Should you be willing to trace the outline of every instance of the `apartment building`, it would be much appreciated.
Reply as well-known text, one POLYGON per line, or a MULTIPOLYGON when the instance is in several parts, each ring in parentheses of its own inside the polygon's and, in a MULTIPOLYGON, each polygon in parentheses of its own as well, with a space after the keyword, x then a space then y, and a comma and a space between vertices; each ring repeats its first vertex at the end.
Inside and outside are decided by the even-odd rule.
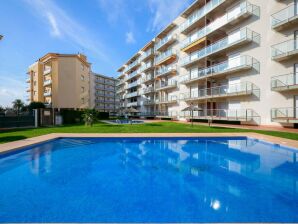
POLYGON ((118 78, 117 89, 120 99, 120 108, 133 107, 139 111, 139 115, 143 117, 163 117, 177 119, 190 119, 190 112, 184 109, 193 105, 198 111, 194 111, 194 118, 201 120, 211 119, 235 122, 243 124, 296 126, 298 122, 298 26, 298 7, 297 0, 198 0, 191 5, 154 38, 150 41, 117 70, 120 74, 118 78))
POLYGON ((119 101, 116 97, 116 79, 106 76, 100 74, 92 73, 91 74, 90 86, 91 94, 91 108, 94 108, 99 111, 104 112, 108 112, 114 114, 117 112, 118 108, 119 101))
POLYGON ((33 102, 44 102, 49 107, 60 109, 82 109, 90 107, 90 78, 91 64, 87 61, 87 57, 82 54, 68 54, 48 53, 42 57, 29 67, 27 74, 28 74, 27 82, 29 86, 27 90, 28 94, 28 101, 33 102))

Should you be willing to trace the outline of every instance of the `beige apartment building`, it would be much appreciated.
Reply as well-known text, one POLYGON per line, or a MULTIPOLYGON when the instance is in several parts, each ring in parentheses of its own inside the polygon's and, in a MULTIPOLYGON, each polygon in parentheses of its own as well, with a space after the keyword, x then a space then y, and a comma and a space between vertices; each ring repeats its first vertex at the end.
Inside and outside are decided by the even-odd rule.
POLYGON ((112 114, 114 114, 117 112, 118 108, 119 101, 116 96, 116 79, 106 76, 100 74, 92 73, 91 74, 90 84, 91 102, 91 108, 94 108, 99 111, 104 112, 108 112, 112 114))
POLYGON ((124 64, 120 67, 117 88, 121 108, 133 107, 137 109, 140 117, 150 117, 169 118, 182 120, 190 118, 190 112, 184 110, 188 107, 195 107, 194 117, 199 120, 206 120, 211 118, 219 121, 258 125, 297 126, 298 119, 298 0, 198 0, 191 5, 154 38, 150 41, 124 64))
POLYGON ((34 64, 30 66, 27 73, 28 75, 27 82, 29 86, 27 90, 29 95, 28 100, 31 102, 43 102, 50 107, 60 109, 82 109, 90 107, 90 79, 91 65, 87 60, 86 56, 82 54, 66 54, 48 53, 36 61, 34 64))

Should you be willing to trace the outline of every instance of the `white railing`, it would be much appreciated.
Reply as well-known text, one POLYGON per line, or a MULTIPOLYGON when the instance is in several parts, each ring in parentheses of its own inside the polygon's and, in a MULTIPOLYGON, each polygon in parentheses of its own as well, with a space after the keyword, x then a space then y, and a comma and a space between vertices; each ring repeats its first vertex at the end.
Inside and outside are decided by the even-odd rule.
POLYGON ((157 98, 156 103, 168 103, 175 102, 179 99, 178 98, 177 96, 167 96, 169 97, 158 99, 157 98))
POLYGON ((171 33, 172 34, 169 34, 158 42, 155 47, 155 51, 159 50, 159 49, 167 43, 171 41, 177 40, 178 36, 179 35, 175 34, 171 33))
POLYGON ((211 33, 231 22, 237 19, 243 15, 248 13, 252 14, 256 6, 253 5, 247 1, 245 1, 238 5, 237 8, 232 10, 224 15, 205 27, 199 30, 189 37, 184 40, 181 45, 181 48, 184 48, 198 40, 211 33))
POLYGON ((194 52, 188 56, 183 58, 182 61, 182 66, 186 66, 201 59, 206 57, 207 56, 215 53, 228 48, 236 44, 240 43, 244 41, 253 41, 255 37, 259 36, 260 35, 256 33, 247 28, 243 28, 237 32, 212 44, 211 45, 204 48, 195 52, 194 52))
POLYGON ((45 91, 44 94, 45 97, 50 96, 52 95, 51 91, 45 91))
POLYGON ((271 78, 271 88, 273 89, 277 88, 286 87, 297 85, 298 85, 298 74, 295 74, 292 73, 288 74, 275 76, 271 78))
POLYGON ((235 84, 218 86, 209 88, 201 89, 196 90, 198 91, 193 91, 190 93, 185 93, 182 98, 185 100, 199 99, 204 98, 220 97, 233 95, 241 95, 252 94, 253 88, 254 90, 254 85, 250 82, 242 82, 235 84))
POLYGON ((136 92, 128 93, 126 94, 126 98, 129 98, 136 97, 140 94, 139 93, 137 90, 136 92))
POLYGON ((193 13, 194 14, 190 15, 188 19, 182 24, 181 23, 180 29, 182 33, 184 31, 191 26, 196 22, 202 18, 210 12, 221 4, 227 0, 211 0, 211 1, 201 8, 193 13))
POLYGON ((48 80, 44 80, 43 86, 44 84, 44 86, 52 84, 52 80, 50 79, 48 80))
POLYGON ((44 75, 46 75, 52 72, 50 71, 52 70, 51 67, 45 67, 44 71, 43 72, 44 75))
POLYGON ((141 84, 140 80, 137 80, 137 81, 130 83, 127 85, 127 89, 135 87, 141 84))
POLYGON ((285 55, 285 56, 293 52, 298 50, 298 37, 295 41, 295 39, 286 41, 272 46, 272 58, 274 59, 279 57, 285 55))
POLYGON ((276 13, 272 14, 271 19, 271 24, 273 28, 279 26, 279 25, 289 21, 293 18, 297 16, 298 16, 298 5, 292 4, 287 7, 283 9, 276 13))
POLYGON ((170 49, 162 53, 158 56, 156 58, 155 64, 157 64, 167 58, 173 55, 176 55, 177 53, 174 49, 170 49))
POLYGON ((170 65, 166 66, 163 66, 159 68, 156 72, 156 77, 161 76, 168 73, 172 72, 177 71, 177 65, 170 65))
POLYGON ((204 78, 207 76, 210 76, 223 73, 230 71, 233 71, 239 68, 239 69, 245 67, 252 67, 254 62, 252 57, 244 55, 245 56, 241 56, 234 58, 230 59, 221 63, 205 68, 196 70, 196 71, 189 72, 189 74, 183 77, 182 82, 184 82, 184 83, 199 79, 204 78))
POLYGON ((138 106, 140 104, 137 102, 129 102, 131 103, 127 103, 127 107, 131 107, 138 106))
POLYGON ((150 55, 154 54, 154 50, 155 49, 151 48, 150 49, 143 53, 144 54, 140 57, 140 61, 142 61, 149 57, 150 55))
POLYGON ((168 81, 163 82, 162 80, 158 85, 157 83, 156 89, 161 89, 171 87, 177 87, 177 81, 175 80, 170 80, 168 81))

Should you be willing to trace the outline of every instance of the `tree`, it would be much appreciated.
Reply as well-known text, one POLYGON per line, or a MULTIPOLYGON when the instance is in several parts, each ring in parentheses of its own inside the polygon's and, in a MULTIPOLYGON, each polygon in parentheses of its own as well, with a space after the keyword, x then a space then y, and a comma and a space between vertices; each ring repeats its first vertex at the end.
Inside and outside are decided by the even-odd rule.
POLYGON ((0 107, 0 113, 6 112, 5 111, 5 110, 1 105, 0 107))
POLYGON ((35 110, 33 109, 38 109, 45 108, 45 104, 42 102, 31 102, 28 107, 30 111, 35 110))
POLYGON ((24 106, 24 101, 23 103, 21 99, 16 99, 16 100, 12 102, 13 106, 13 108, 19 117, 20 112, 24 106))
POLYGON ((86 126, 91 126, 92 128, 92 126, 96 120, 96 110, 92 109, 85 109, 85 110, 82 116, 86 126))

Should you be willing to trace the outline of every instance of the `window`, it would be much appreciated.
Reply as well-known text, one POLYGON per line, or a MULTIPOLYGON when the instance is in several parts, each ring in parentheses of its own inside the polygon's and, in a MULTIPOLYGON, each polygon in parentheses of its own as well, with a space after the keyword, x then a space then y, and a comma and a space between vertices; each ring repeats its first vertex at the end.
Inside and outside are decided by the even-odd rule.
POLYGON ((81 79, 83 82, 85 78, 84 75, 81 75, 81 79))
POLYGON ((33 92, 34 96, 36 96, 36 91, 33 92))
POLYGON ((84 64, 81 64, 81 68, 84 72, 84 64))
POLYGON ((81 103, 84 104, 85 102, 84 98, 81 98, 81 103))
POLYGON ((36 86, 36 81, 35 82, 34 80, 33 85, 36 86))
POLYGON ((81 92, 84 93, 85 89, 84 87, 81 87, 81 92))

